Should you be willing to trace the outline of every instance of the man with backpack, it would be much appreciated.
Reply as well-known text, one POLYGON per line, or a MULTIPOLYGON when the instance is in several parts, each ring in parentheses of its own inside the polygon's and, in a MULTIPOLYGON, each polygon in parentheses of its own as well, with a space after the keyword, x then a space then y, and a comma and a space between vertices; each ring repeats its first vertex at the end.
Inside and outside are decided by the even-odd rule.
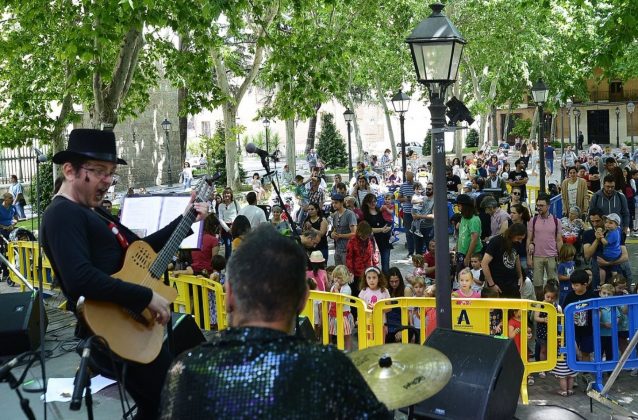
POLYGON ((549 212, 549 206, 550 198, 545 194, 540 194, 536 202, 536 207, 538 214, 531 219, 528 223, 527 246, 528 250, 527 257, 528 266, 533 265, 533 282, 537 299, 542 300, 545 272, 548 279, 557 279, 557 261, 558 253, 562 245, 562 228, 560 220, 549 212))

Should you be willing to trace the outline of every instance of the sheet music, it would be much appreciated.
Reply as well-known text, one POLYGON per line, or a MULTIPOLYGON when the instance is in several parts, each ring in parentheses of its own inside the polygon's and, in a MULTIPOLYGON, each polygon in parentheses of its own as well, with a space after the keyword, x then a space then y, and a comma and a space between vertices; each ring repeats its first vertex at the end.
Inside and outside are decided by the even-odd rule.
MULTIPOLYGON (((167 225, 184 212, 186 206, 190 200, 190 196, 169 195, 163 196, 158 196, 147 195, 143 196, 125 197, 122 207, 121 218, 121 223, 141 237, 147 236, 153 233, 167 225)), ((180 245, 181 249, 200 249, 203 226, 201 222, 195 222, 191 228, 194 233, 184 239, 180 245)))
POLYGON ((164 197, 158 196, 146 196, 144 197, 125 197, 122 205, 121 216, 121 220, 122 224, 129 228, 141 237, 147 236, 159 229, 158 224, 162 207, 162 202, 164 197))

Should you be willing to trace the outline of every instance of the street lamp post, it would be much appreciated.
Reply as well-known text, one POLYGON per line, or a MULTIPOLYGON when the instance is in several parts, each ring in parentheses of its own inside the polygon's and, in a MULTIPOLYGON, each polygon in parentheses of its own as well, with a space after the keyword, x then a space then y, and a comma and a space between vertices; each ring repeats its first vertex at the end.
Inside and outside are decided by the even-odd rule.
POLYGON ((538 134, 539 142, 540 178, 540 192, 544 194, 546 190, 545 179, 546 173, 545 150, 544 139, 543 141, 544 115, 543 106, 547 99, 548 95, 548 89, 543 82, 542 79, 538 79, 536 83, 532 87, 532 94, 534 101, 538 106, 539 124, 539 136, 538 134))
POLYGON ((354 112, 347 108, 343 115, 345 120, 347 124, 348 138, 348 168, 349 180, 352 180, 353 174, 352 158, 351 137, 351 123, 354 117, 354 112))
MULTIPOLYGON (((569 97, 566 102, 567 107, 568 125, 568 135, 569 143, 572 144, 571 131, 571 117, 572 113, 573 101, 569 97)), ((579 150, 577 141, 576 143, 576 148, 577 152, 579 150)))
POLYGON ((406 147, 404 127, 405 118, 404 115, 407 111, 409 107, 410 99, 406 94, 399 90, 397 94, 395 94, 391 100, 395 112, 399 113, 401 136, 401 145, 402 163, 403 179, 406 180, 405 175, 407 170, 406 157, 406 147))
POLYGON ((168 186, 172 188, 172 172, 170 152, 170 145, 169 132, 171 128, 172 124, 166 117, 161 125, 165 132, 166 140, 166 145, 168 164, 168 186))
POLYGON ((619 125, 620 109, 618 106, 615 108, 616 120, 616 138, 617 148, 620 148, 619 135, 619 125))
MULTIPOLYGON (((457 29, 442 12, 444 5, 440 3, 431 4, 432 14, 419 23, 406 40, 409 45, 418 80, 421 84, 425 85, 429 93, 433 143, 432 157, 434 189, 434 202, 433 215, 442 219, 447 217, 447 190, 445 178, 445 155, 444 132, 446 107, 444 103, 447 87, 456 81, 463 48, 466 42, 457 29)), ((451 294, 448 223, 435 223, 434 236, 436 244, 435 255, 437 297, 436 295, 437 318, 437 327, 452 328, 451 294)))
POLYGON ((580 134, 580 130, 579 127, 581 111, 577 108, 575 108, 573 112, 575 119, 575 127, 576 131, 575 136, 577 140, 576 142, 578 145, 578 138, 580 134))
POLYGON ((265 137, 266 147, 266 151, 269 155, 269 132, 270 120, 267 118, 265 118, 262 123, 265 128, 265 137))
POLYGON ((627 105, 627 113, 628 111, 630 117, 629 119, 629 123, 630 129, 629 129, 631 136, 631 143, 632 161, 634 158, 634 141, 632 125, 632 116, 635 109, 635 105, 634 103, 630 101, 627 105))
POLYGON ((559 106, 561 109, 561 158, 564 154, 564 105, 560 99, 559 102, 559 106))

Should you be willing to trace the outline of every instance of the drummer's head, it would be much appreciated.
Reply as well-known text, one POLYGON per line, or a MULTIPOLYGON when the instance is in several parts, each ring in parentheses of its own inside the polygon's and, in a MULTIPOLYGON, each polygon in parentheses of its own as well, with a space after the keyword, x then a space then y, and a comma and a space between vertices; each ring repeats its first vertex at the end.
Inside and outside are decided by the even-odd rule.
POLYGON ((8 192, 7 192, 3 194, 3 204, 9 204, 9 205, 13 203, 13 200, 14 198, 12 194, 8 192))
POLYGON ((241 247, 234 251, 227 265, 226 300, 226 310, 229 315, 231 327, 260 326, 288 332, 292 332, 293 322, 304 307, 308 296, 308 289, 306 281, 306 256, 302 248, 294 241, 278 233, 271 224, 262 224, 245 237, 241 247), (258 272, 259 282, 254 280, 258 272))

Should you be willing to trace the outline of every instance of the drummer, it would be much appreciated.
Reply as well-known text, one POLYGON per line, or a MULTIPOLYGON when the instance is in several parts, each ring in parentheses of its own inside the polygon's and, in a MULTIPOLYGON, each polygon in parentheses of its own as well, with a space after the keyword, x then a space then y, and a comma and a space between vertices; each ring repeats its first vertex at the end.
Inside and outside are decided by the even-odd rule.
POLYGON ((209 342, 181 355, 169 371, 164 389, 161 408, 161 418, 288 418, 292 417, 359 418, 391 418, 387 408, 377 398, 350 359, 334 347, 321 345, 293 335, 297 316, 303 309, 308 299, 304 250, 293 241, 281 235, 269 224, 262 224, 248 235, 227 265, 226 306, 230 327, 222 331, 209 342), (256 272, 260 274, 260 281, 254 282, 256 272))

